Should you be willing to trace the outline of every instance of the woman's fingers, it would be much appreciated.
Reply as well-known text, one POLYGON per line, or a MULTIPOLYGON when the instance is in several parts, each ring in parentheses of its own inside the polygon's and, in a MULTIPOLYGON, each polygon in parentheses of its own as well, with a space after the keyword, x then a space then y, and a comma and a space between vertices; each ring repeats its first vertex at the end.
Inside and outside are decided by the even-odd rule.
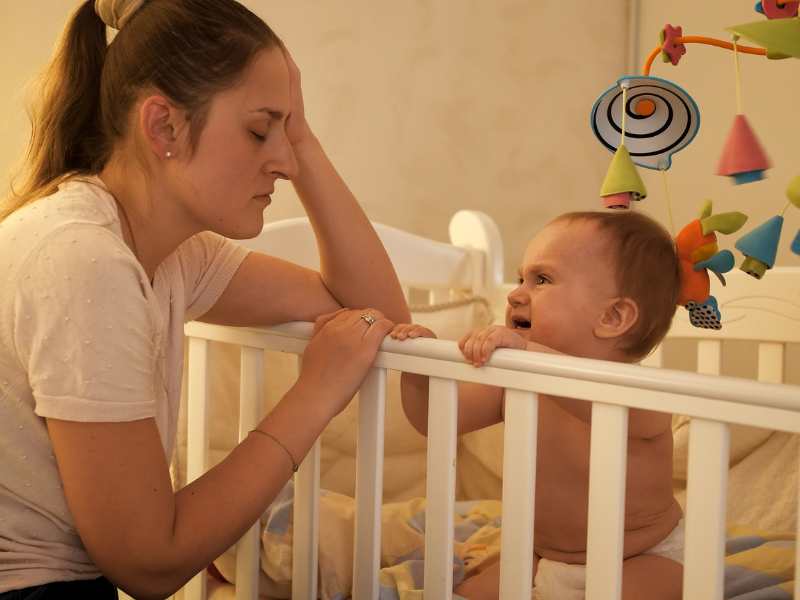
POLYGON ((410 338, 426 337, 431 338, 437 338, 433 331, 421 325, 409 323, 403 323, 401 324, 396 324, 390 332, 390 336, 393 338, 401 341, 410 338))
POLYGON ((371 344, 376 351, 385 337, 387 336, 394 326, 394 322, 384 317, 382 317, 371 324, 364 335, 364 340, 371 344))
POLYGON ((325 325, 344 312, 350 310, 346 308, 341 308, 336 311, 329 313, 319 315, 315 321, 313 331, 314 335, 325 326, 325 325))

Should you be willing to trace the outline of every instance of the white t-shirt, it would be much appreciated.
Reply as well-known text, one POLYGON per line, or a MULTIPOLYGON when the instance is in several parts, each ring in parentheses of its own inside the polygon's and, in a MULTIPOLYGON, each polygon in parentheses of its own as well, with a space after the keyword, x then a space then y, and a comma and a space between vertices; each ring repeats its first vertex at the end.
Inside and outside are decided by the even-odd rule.
POLYGON ((98 177, 64 183, 55 194, 27 205, 0 223, 0 592, 51 582, 94 578, 102 576, 84 549, 67 506, 44 417, 86 422, 121 422, 155 417, 168 462, 173 452, 177 424, 183 356, 183 323, 201 316, 214 305, 249 251, 209 231, 193 236, 176 249, 156 270, 152 287, 144 270, 123 240, 116 204, 98 177))

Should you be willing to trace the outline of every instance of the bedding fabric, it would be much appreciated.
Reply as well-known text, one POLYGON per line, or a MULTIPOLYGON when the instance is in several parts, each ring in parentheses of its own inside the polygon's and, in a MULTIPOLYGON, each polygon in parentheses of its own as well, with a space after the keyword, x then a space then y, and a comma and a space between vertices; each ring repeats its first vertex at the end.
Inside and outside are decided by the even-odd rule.
MULTIPOLYGON (((729 529, 726 547, 724 599, 729 600, 788 600, 793 597, 795 538, 791 533, 767 533, 750 528, 735 527, 729 529)), ((422 600, 424 580, 425 501, 422 497, 388 504, 382 508, 381 565, 379 576, 380 600, 422 600)), ((323 600, 346 600, 352 592, 354 499, 323 489, 320 499, 319 595, 323 600)), ((471 575, 484 563, 495 559, 500 550, 502 504, 495 500, 458 503, 454 532, 454 586, 471 575)), ((265 516, 262 534, 261 575, 261 591, 275 598, 289 598, 291 582, 293 488, 290 483, 265 516)), ((220 572, 231 581, 235 579, 229 565, 220 572)), ((582 597, 583 589, 576 589, 576 598, 582 597)))

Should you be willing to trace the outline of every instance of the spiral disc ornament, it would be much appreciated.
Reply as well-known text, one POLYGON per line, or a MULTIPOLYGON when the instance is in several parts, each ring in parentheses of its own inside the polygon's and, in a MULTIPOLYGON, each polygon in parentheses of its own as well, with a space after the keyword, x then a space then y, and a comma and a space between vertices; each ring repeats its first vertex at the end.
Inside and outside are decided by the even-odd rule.
POLYGON ((603 145, 614 153, 621 143, 623 87, 627 87, 626 110, 625 145, 634 163, 640 166, 657 170, 667 170, 671 165, 671 156, 688 145, 698 132, 700 124, 700 113, 697 105, 689 94, 679 86, 665 79, 648 76, 628 76, 621 79, 599 97, 592 108, 590 122, 593 132, 603 145))

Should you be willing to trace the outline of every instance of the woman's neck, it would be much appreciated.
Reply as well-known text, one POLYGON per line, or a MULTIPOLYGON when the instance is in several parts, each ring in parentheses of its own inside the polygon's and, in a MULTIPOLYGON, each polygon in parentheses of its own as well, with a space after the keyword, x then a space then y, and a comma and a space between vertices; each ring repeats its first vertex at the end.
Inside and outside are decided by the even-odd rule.
POLYGON ((154 173, 148 177, 137 167, 122 166, 122 161, 112 159, 98 175, 118 205, 118 212, 123 239, 132 251, 152 282, 156 269, 182 242, 202 229, 195 225, 180 203, 175 200, 165 187, 158 184, 164 179, 160 173, 154 173))

